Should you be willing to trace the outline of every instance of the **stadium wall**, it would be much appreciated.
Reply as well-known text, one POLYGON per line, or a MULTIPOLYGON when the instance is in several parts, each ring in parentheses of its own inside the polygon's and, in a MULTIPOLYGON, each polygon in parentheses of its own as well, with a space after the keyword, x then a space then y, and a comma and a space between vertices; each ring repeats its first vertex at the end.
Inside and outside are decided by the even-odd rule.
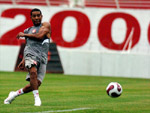
POLYGON ((16 38, 17 33, 32 25, 29 13, 31 8, 37 7, 41 9, 43 13, 43 21, 47 21, 51 23, 52 33, 52 41, 56 43, 60 56, 64 70, 64 74, 85 75, 108 76, 134 77, 145 78, 150 78, 150 62, 149 58, 150 46, 150 23, 149 25, 150 12, 149 10, 117 9, 87 8, 79 8, 57 7, 34 6, 8 5, 0 5, 0 44, 0 71, 14 71, 15 65, 21 43, 24 43, 24 40, 18 41, 16 38))

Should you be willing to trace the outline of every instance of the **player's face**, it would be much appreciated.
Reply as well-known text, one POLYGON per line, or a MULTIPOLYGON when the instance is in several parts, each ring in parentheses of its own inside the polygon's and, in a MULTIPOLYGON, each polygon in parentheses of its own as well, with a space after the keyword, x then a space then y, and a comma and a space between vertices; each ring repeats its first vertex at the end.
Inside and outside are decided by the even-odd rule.
POLYGON ((41 24, 42 16, 40 13, 40 11, 34 11, 33 13, 32 11, 31 19, 33 23, 35 26, 39 26, 41 24))

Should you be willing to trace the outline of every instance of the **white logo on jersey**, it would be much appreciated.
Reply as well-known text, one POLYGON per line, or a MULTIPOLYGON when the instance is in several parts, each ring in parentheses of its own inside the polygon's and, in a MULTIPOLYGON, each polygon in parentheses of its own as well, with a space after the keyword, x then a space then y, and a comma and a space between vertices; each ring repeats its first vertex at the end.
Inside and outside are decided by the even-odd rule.
POLYGON ((36 33, 36 29, 33 29, 32 32, 33 34, 36 33))

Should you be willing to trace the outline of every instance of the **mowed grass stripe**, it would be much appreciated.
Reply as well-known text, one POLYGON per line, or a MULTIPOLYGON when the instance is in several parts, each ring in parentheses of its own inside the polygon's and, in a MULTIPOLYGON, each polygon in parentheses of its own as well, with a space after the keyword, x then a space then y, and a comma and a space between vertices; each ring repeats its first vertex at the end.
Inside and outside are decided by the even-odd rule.
POLYGON ((3 104, 3 100, 7 97, 9 92, 13 90, 17 90, 20 88, 24 87, 28 82, 25 81, 25 77, 27 73, 23 72, 0 72, 0 113, 10 113, 33 112, 52 111, 63 110, 81 108, 91 108, 79 111, 64 111, 65 113, 69 112, 74 113, 126 113, 150 113, 150 80, 148 79, 123 78, 113 77, 91 76, 74 76, 59 74, 46 74, 46 76, 44 80, 42 85, 39 90, 40 91, 40 95, 42 102, 42 106, 38 107, 34 107, 34 100, 33 95, 34 94, 30 93, 17 97, 15 101, 10 105, 5 105, 3 104), (111 82, 114 81, 119 82, 122 86, 123 87, 123 91, 122 95, 118 98, 110 98, 106 93, 106 88, 109 82, 111 82))

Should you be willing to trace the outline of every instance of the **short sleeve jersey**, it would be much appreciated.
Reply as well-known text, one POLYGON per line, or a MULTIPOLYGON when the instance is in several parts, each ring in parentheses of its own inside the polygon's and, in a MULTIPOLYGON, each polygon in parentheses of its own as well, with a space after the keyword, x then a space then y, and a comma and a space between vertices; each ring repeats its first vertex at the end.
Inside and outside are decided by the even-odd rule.
MULTIPOLYGON (((50 39, 46 36, 44 36, 42 40, 40 39, 34 39, 29 37, 25 37, 26 39, 26 45, 24 51, 24 58, 29 55, 32 56, 33 60, 34 60, 40 63, 43 62, 41 63, 47 64, 47 57, 49 49, 50 39)), ((40 28, 42 25, 38 25, 40 26, 33 26, 24 30, 24 33, 27 34, 34 34, 38 33, 40 28)))

